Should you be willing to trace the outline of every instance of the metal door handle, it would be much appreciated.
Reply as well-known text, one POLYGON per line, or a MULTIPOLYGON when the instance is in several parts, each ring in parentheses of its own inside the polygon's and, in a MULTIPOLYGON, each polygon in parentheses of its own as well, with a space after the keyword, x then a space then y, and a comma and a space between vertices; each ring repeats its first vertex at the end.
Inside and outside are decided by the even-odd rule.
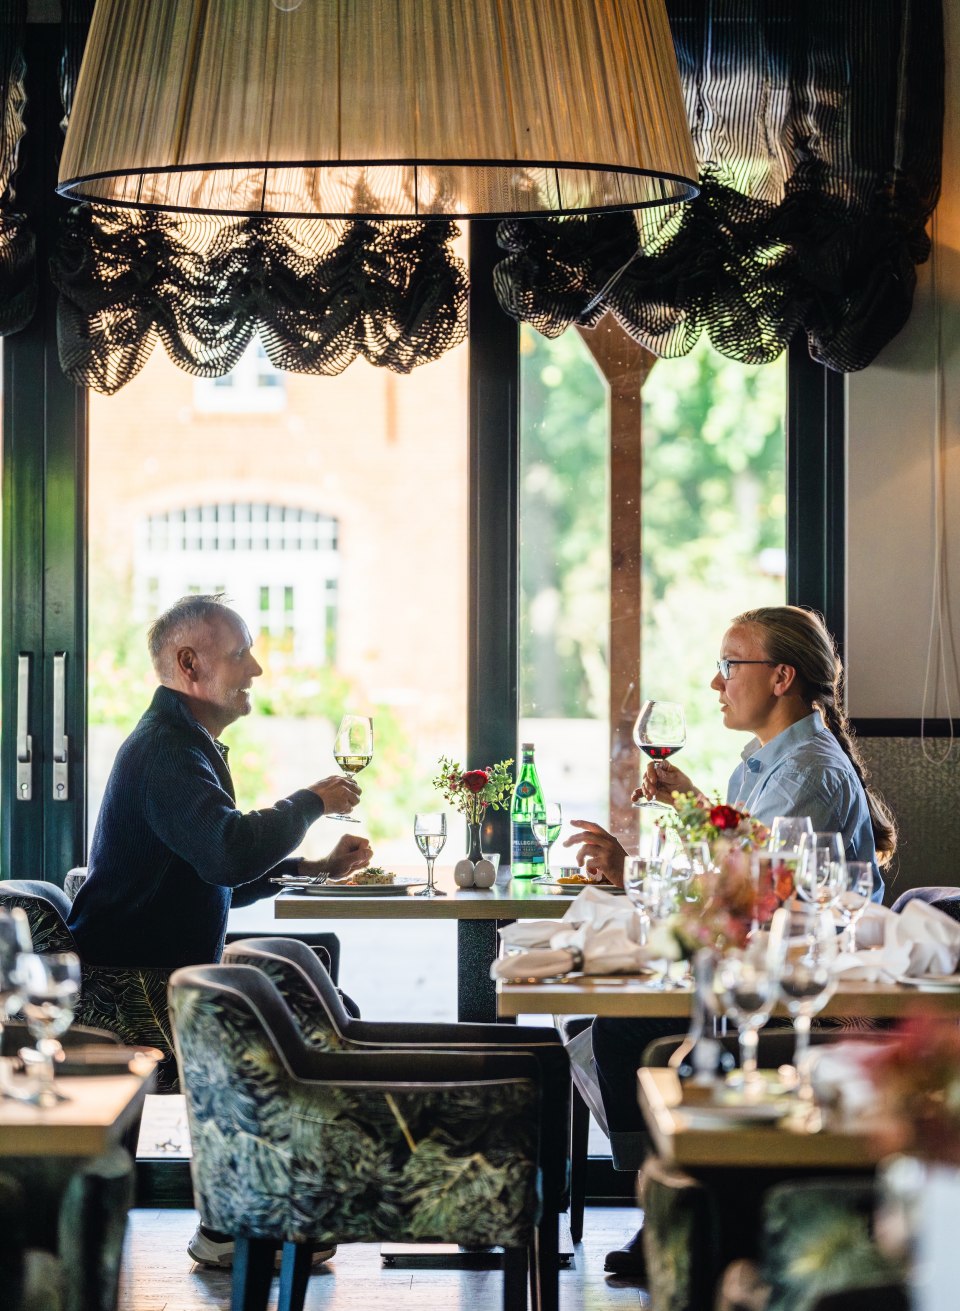
POLYGON ((18 657, 16 730, 16 753, 17 757, 16 780, 16 799, 22 801, 32 800, 32 736, 28 733, 31 659, 30 653, 21 652, 18 657))
POLYGON ((53 788, 52 793, 54 801, 66 801, 68 795, 69 740, 65 732, 66 722, 66 670, 67 652, 60 651, 54 654, 53 663, 53 740, 52 747, 53 769, 53 788))

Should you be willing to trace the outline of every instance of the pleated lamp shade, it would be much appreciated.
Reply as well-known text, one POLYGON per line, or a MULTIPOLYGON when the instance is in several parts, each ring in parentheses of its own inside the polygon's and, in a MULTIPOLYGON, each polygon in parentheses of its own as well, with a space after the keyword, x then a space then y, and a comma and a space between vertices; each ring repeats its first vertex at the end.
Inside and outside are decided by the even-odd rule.
POLYGON ((140 208, 297 217, 525 216, 636 208, 682 201, 696 195, 696 171, 664 0, 300 0, 279 0, 284 9, 269 0, 97 0, 63 152, 58 191, 73 198, 140 208))

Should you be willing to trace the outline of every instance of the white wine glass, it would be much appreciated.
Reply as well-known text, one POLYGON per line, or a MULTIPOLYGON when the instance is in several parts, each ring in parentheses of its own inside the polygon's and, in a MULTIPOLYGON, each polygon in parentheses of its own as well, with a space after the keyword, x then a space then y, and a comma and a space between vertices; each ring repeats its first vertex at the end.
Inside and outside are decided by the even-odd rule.
POLYGON ((785 958, 780 971, 779 990, 781 999, 792 1018, 796 1037, 793 1061, 797 1079, 796 1090, 801 1100, 813 1102, 813 1091, 810 1076, 809 1043, 812 1018, 822 1009, 833 994, 837 983, 835 969, 838 953, 837 934, 831 911, 812 904, 796 903, 790 914, 785 958))
MULTIPOLYGON (((643 703, 633 729, 633 739, 638 748, 655 763, 665 761, 682 749, 686 741, 685 719, 682 705, 669 701, 648 700, 643 703)), ((634 803, 637 808, 652 807, 667 808, 660 802, 641 799, 634 803)))
POLYGON ((856 950, 856 937, 858 924, 871 902, 874 889, 874 876, 872 863, 867 861, 846 861, 847 879, 845 896, 841 899, 839 908, 846 921, 843 938, 843 949, 852 952, 856 950))
POLYGON ((436 812, 416 813, 415 820, 414 833, 417 846, 427 862, 427 887, 415 895, 423 897, 436 897, 446 895, 434 886, 434 864, 436 857, 445 845, 447 829, 445 813, 436 812))
POLYGON ((824 909, 833 907, 846 888, 846 862, 842 834, 821 832, 803 835, 800 842, 796 883, 798 893, 805 901, 824 909))
POLYGON ((633 907, 638 918, 639 928, 639 944, 646 945, 651 921, 649 909, 644 897, 644 890, 649 881, 659 883, 662 876, 663 862, 659 857, 627 856, 624 866, 624 890, 633 907))
POLYGON ((49 1108, 66 1099, 54 1086, 54 1061, 62 1057, 62 1047, 58 1040, 72 1022, 80 988, 80 960, 74 953, 56 953, 44 954, 29 952, 18 955, 16 966, 17 997, 29 1032, 36 1042, 36 1049, 42 1059, 38 1064, 39 1088, 31 1100, 40 1106, 49 1108))
POLYGON ((798 853, 803 836, 808 834, 812 836, 814 832, 812 820, 807 816, 777 816, 773 819, 767 846, 767 851, 782 853, 786 855, 794 855, 798 853))
MULTIPOLYGON (((363 770, 372 760, 374 738, 372 717, 347 714, 342 717, 334 741, 333 754, 339 768, 347 775, 353 776, 363 770)), ((336 820, 351 822, 360 822, 356 816, 344 814, 330 814, 325 817, 336 820)))
POLYGON ((550 866, 550 849, 560 835, 562 823, 562 810, 559 802, 544 802, 535 804, 531 813, 531 825, 534 836, 544 850, 544 874, 549 878, 550 866))

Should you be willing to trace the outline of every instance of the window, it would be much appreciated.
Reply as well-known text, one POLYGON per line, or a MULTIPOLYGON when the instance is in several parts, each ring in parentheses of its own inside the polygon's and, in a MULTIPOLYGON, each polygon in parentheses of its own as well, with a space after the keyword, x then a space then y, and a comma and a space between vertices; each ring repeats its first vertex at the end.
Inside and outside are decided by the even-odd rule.
POLYGON ((286 409, 286 390, 284 374, 271 364, 259 339, 254 339, 233 370, 221 377, 195 380, 193 390, 193 405, 198 413, 223 414, 277 413, 286 409))

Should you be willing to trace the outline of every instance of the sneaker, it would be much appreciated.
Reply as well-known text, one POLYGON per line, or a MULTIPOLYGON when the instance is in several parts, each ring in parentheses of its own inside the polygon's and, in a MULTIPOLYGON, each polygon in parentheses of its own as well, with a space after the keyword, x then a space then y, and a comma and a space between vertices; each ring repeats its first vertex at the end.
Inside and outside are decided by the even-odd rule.
MULTIPOLYGON (((231 1269, 233 1264, 235 1245, 232 1237, 206 1228, 199 1224, 187 1247, 188 1255, 198 1264, 208 1268, 231 1269)), ((315 1248, 312 1253, 312 1264, 317 1265, 330 1260, 335 1254, 337 1249, 334 1244, 328 1247, 315 1248)), ((280 1263, 281 1254, 278 1250, 276 1263, 280 1263)))

